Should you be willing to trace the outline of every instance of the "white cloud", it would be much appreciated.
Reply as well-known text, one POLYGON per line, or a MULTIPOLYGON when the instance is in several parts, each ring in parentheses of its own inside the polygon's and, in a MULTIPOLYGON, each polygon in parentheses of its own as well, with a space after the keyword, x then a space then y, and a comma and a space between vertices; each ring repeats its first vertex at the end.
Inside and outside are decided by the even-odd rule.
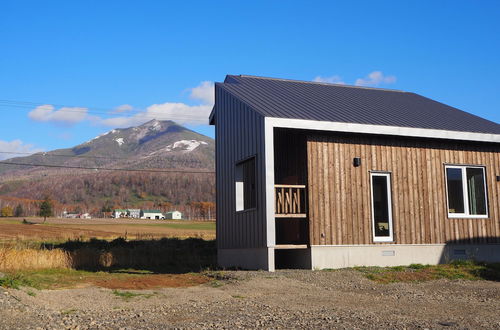
POLYGON ((43 151, 42 149, 36 148, 32 145, 23 143, 20 139, 10 141, 6 141, 0 140, 0 151, 3 151, 0 154, 0 160, 4 160, 9 158, 26 156, 28 155, 22 154, 15 154, 18 153, 28 153, 30 154, 38 152, 43 151), (9 152, 15 152, 13 153, 7 153, 9 152))
POLYGON ((64 107, 56 110, 53 105, 43 105, 37 107, 29 113, 29 118, 36 121, 45 122, 55 122, 69 124, 74 124, 81 121, 86 120, 94 124, 115 127, 128 127, 142 124, 153 119, 162 120, 172 120, 180 124, 203 125, 208 124, 208 118, 214 103, 214 83, 210 81, 203 81, 198 86, 188 89, 190 92, 189 98, 200 101, 198 105, 189 105, 184 103, 172 102, 168 102, 150 105, 144 110, 127 115, 127 112, 135 109, 131 105, 125 104, 119 106, 109 112, 109 118, 95 115, 89 114, 87 108, 76 108, 64 107))
POLYGON ((112 117, 103 119, 98 117, 90 118, 93 121, 99 124, 112 127, 127 127, 139 125, 152 119, 163 120, 172 120, 180 124, 204 125, 208 124, 208 119, 214 103, 214 83, 210 81, 203 81, 196 87, 188 89, 190 92, 190 98, 201 101, 200 105, 190 105, 183 103, 169 102, 158 104, 154 104, 148 107, 143 111, 131 116, 112 117))
POLYGON ((340 84, 345 84, 345 83, 339 75, 336 75, 328 77, 317 76, 312 80, 315 82, 331 83, 340 84))
POLYGON ((360 78, 356 79, 355 84, 357 86, 378 86, 381 84, 391 84, 396 82, 396 77, 394 76, 384 76, 384 74, 380 71, 373 71, 364 78, 360 78))
POLYGON ((63 107, 57 110, 51 105, 42 105, 37 107, 28 114, 29 118, 36 121, 43 122, 52 122, 71 125, 77 123, 86 119, 87 115, 87 108, 77 107, 63 107))
POLYGON ((127 112, 133 110, 133 106, 129 105, 130 104, 124 104, 115 108, 112 112, 113 113, 118 113, 127 112))
POLYGON ((150 106, 144 111, 132 116, 115 117, 97 120, 97 122, 102 125, 114 127, 126 127, 135 126, 154 119, 161 120, 172 120, 180 124, 191 124, 195 125, 208 124, 208 117, 213 106, 207 104, 192 106, 182 103, 174 103, 168 102, 161 104, 154 104, 150 106))
MULTIPOLYGON (((383 84, 391 84, 396 82, 396 76, 385 76, 382 71, 373 71, 363 78, 359 78, 355 80, 354 85, 359 86, 370 86, 374 87, 383 84)), ((319 82, 339 84, 347 84, 343 80, 339 75, 334 75, 329 77, 317 76, 312 80, 315 82, 319 82)))
POLYGON ((210 81, 203 81, 196 87, 190 89, 191 93, 190 94, 190 98, 202 101, 203 104, 209 104, 213 105, 215 101, 214 83, 210 81))

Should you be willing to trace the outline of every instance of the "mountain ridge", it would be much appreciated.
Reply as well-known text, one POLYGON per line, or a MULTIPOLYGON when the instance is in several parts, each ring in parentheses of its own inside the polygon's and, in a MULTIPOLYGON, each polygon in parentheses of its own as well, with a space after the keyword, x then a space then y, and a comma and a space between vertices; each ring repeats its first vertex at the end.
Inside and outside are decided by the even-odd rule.
POLYGON ((76 208, 90 212, 95 212, 105 206, 121 208, 129 207, 144 208, 161 207, 165 205, 174 205, 181 211, 194 202, 213 202, 215 198, 214 174, 215 160, 215 141, 211 138, 188 129, 172 121, 153 120, 138 126, 111 130, 73 147, 37 153, 29 156, 12 158, 2 162, 40 165, 41 166, 0 165, 0 205, 17 206, 13 201, 19 201, 25 209, 35 210, 33 205, 46 196, 52 198, 60 210, 72 210, 76 208))
MULTIPOLYGON (((115 129, 109 131, 73 147, 37 153, 29 156, 11 158, 2 162, 7 163, 19 163, 45 165, 93 167, 113 167, 127 169, 150 169, 154 168, 161 169, 169 168, 176 169, 205 169, 213 170, 215 166, 214 150, 215 146, 213 139, 188 129, 171 121, 152 120, 139 126, 115 129)), ((43 172, 47 174, 50 170, 26 166, 22 167, 14 165, 1 165, 0 174, 6 174, 13 172, 24 176, 29 172, 34 173, 43 172)))

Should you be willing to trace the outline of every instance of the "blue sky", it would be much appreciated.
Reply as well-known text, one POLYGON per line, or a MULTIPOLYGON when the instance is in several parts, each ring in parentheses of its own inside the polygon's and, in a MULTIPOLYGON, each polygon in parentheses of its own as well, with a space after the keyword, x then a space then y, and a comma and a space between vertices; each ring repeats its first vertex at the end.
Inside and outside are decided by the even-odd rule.
POLYGON ((0 114, 3 124, 0 132, 0 151, 26 152, 71 147, 113 128, 139 124, 154 117, 175 119, 202 133, 213 136, 213 128, 203 124, 212 102, 211 91, 213 81, 222 81, 226 74, 245 74, 306 80, 317 80, 383 87, 412 91, 500 123, 500 1, 252 1, 90 1, 38 1, 2 0, 0 12, 0 114))

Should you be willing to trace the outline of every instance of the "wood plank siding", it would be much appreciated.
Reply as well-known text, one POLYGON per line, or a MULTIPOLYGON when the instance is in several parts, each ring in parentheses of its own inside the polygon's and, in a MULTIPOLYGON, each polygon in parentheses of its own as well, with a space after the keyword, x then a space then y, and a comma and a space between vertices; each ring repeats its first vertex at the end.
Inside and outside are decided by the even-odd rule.
POLYGON ((216 226, 217 244, 219 249, 254 248, 267 247, 266 226, 266 193, 265 189, 264 128, 264 118, 252 110, 243 103, 224 90, 216 86, 216 114, 215 118, 216 126, 216 165, 217 213, 216 226), (256 208, 237 212, 235 196, 235 174, 236 164, 241 161, 255 156, 256 166, 256 208))
POLYGON ((500 145, 441 140, 429 140, 408 138, 360 135, 321 134, 311 133, 307 139, 310 245, 333 245, 374 244, 372 236, 370 177, 370 171, 382 171, 391 173, 392 187, 392 203, 394 238, 395 244, 431 244, 450 243, 459 241, 474 243, 500 243, 500 182, 496 182, 496 176, 500 175, 500 145), (485 165, 489 215, 488 219, 449 219, 447 215, 447 204, 444 164, 485 165), (353 167, 353 157, 361 157, 360 167, 353 167))

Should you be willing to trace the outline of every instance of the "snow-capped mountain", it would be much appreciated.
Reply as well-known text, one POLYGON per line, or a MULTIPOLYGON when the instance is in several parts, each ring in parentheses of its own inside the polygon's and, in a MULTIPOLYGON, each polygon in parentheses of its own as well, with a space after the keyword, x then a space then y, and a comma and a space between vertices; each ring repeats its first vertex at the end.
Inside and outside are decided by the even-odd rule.
MULTIPOLYGON (((48 152, 39 153, 26 157, 20 157, 7 160, 7 162, 70 166, 145 169, 183 168, 214 169, 214 143, 213 139, 190 130, 172 121, 164 121, 152 120, 139 126, 121 129, 114 129, 72 148, 55 150, 48 152)), ((14 166, 2 167, 3 173, 13 171, 25 174, 43 171, 44 173, 62 170, 39 167, 22 167, 14 166)))

